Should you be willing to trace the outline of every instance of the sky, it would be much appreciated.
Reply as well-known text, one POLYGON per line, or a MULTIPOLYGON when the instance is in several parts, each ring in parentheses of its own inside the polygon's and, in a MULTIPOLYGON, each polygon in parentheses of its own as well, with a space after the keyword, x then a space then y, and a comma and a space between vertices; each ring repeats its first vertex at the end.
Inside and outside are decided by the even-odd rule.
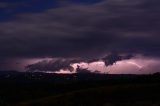
POLYGON ((158 72, 160 72, 160 30, 159 32, 160 24, 160 0, 1 0, 0 3, 0 70, 37 71, 71 73, 75 72, 77 64, 94 72, 97 70, 102 73, 125 74, 148 74, 158 72))

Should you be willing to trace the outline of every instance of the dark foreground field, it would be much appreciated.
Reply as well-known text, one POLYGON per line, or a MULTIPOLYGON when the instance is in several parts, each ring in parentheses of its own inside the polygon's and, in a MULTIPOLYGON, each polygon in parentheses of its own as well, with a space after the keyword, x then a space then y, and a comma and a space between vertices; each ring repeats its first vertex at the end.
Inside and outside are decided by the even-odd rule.
POLYGON ((31 74, 13 75, 11 73, 11 76, 6 78, 7 77, 1 78, 0 85, 0 106, 160 106, 160 78, 159 74, 138 76, 134 75, 91 75, 93 74, 87 75, 49 75, 31 74), (40 75, 41 77, 37 77, 40 75))
POLYGON ((48 97, 35 100, 28 101, 16 104, 15 106, 58 106, 160 106, 160 94, 156 92, 158 92, 160 88, 160 85, 158 84, 140 84, 142 85, 136 84, 132 84, 134 85, 122 85, 108 86, 102 87, 92 88, 81 90, 74 91, 63 94, 58 95, 54 96, 50 96, 48 97))

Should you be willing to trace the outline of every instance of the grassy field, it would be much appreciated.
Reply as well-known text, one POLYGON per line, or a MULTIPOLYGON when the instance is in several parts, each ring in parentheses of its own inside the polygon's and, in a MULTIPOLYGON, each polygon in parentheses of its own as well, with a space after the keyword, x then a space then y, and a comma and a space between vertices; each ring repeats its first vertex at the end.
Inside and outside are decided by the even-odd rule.
POLYGON ((69 92, 62 94, 51 96, 39 99, 21 102, 21 103, 14 104, 13 106, 160 106, 160 92, 159 94, 160 84, 158 83, 153 84, 149 83, 151 84, 129 84, 111 85, 105 86, 92 88, 77 90, 69 92))

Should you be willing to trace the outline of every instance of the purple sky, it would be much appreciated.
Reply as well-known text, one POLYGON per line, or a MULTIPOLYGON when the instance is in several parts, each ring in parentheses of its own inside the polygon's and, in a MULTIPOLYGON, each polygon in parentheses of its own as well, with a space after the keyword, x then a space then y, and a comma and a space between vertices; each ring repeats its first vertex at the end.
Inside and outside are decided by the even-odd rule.
POLYGON ((89 70, 99 70, 104 73, 110 71, 110 73, 136 73, 134 74, 152 73, 160 71, 160 38, 159 34, 160 22, 160 1, 156 0, 153 1, 149 0, 81 0, 44 0, 1 0, 0 5, 0 70, 7 70, 12 69, 24 71, 26 66, 32 70, 36 69, 40 69, 44 71, 59 71, 56 69, 70 69, 75 68, 74 64, 85 62, 85 63, 89 63, 89 70), (41 68, 45 65, 45 69, 41 68), (59 65, 55 67, 58 63, 59 65))

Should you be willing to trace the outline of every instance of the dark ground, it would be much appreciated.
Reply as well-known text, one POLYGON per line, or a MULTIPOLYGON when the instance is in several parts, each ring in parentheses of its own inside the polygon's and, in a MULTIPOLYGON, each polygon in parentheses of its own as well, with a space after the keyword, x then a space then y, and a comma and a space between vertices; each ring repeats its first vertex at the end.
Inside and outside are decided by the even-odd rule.
POLYGON ((160 74, 158 73, 151 75, 112 75, 90 74, 84 74, 62 75, 53 74, 35 73, 29 73, 7 72, 0 72, 0 106, 160 106, 160 74))

